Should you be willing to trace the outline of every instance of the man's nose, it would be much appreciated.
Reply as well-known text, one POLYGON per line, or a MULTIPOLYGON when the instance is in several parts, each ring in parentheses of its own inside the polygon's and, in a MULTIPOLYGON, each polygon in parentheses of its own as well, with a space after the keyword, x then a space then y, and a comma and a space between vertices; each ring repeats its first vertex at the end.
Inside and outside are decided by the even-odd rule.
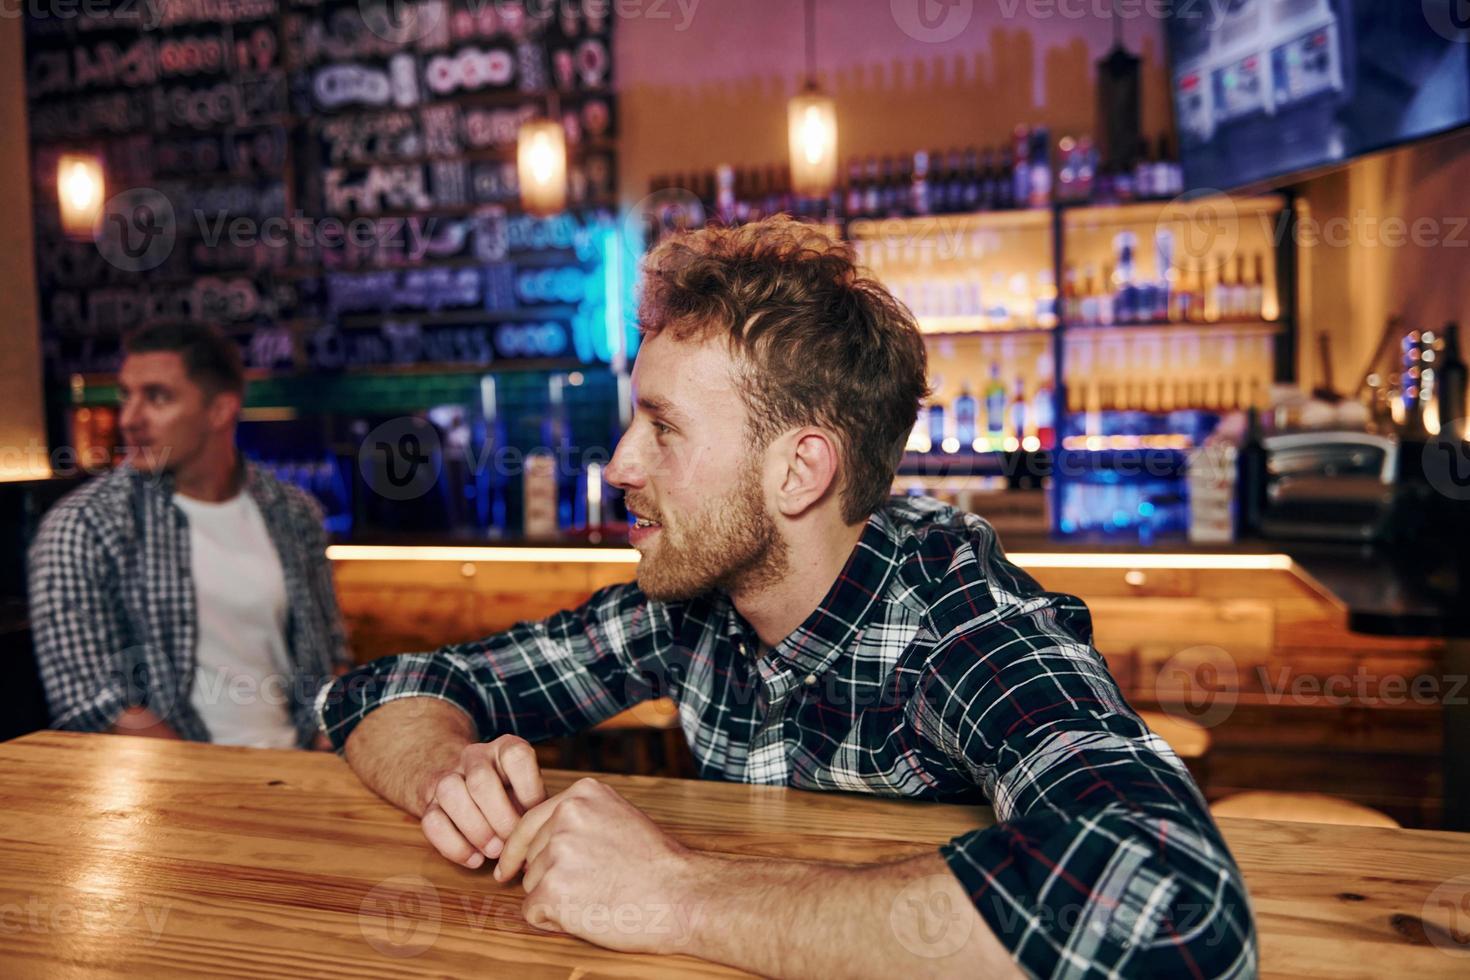
POLYGON ((614 454, 603 475, 609 484, 624 492, 641 487, 647 481, 643 466, 639 462, 634 437, 626 433, 618 442, 614 454))
POLYGON ((131 399, 123 401, 119 410, 119 426, 125 432, 136 429, 141 421, 141 407, 136 400, 131 399))

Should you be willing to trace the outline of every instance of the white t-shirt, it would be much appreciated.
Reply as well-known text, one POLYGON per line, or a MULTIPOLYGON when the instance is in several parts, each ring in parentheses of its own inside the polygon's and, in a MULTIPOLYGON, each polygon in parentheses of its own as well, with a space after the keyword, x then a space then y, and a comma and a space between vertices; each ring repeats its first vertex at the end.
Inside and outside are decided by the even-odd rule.
POLYGON ((243 491, 224 503, 210 503, 176 494, 172 500, 187 517, 190 530, 191 571, 196 597, 197 623, 197 666, 190 699, 217 744, 293 749, 299 740, 290 716, 291 672, 287 654, 285 633, 288 605, 283 570, 257 504, 243 491))

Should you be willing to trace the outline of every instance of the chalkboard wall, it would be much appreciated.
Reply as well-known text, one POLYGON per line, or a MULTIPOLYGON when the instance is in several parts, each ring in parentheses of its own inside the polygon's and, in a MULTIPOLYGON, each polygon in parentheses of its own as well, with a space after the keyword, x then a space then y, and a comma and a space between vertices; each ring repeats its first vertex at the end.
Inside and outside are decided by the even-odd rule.
POLYGON ((482 369, 512 362, 607 358, 608 250, 624 248, 613 212, 617 128, 610 16, 597 17, 601 4, 507 0, 329 3, 290 0, 78 0, 77 6, 27 4, 27 71, 33 157, 38 283, 47 365, 53 380, 116 370, 120 335, 147 318, 186 318, 217 323, 239 339, 250 368, 279 374, 430 365, 482 369), (554 92, 571 146, 571 210, 554 218, 518 214, 514 142, 519 121, 545 111, 554 92), (98 153, 104 159, 109 203, 94 240, 68 240, 60 231, 55 182, 57 157, 68 150, 98 153))

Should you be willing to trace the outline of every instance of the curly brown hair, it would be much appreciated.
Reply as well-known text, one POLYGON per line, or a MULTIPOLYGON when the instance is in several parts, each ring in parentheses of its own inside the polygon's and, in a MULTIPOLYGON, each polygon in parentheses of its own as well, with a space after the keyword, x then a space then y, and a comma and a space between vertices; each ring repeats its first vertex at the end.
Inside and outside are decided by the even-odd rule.
POLYGON ((814 227, 781 216, 735 228, 711 227, 666 238, 644 259, 639 328, 646 336, 666 332, 676 340, 702 340, 726 334, 739 368, 737 382, 750 414, 750 441, 758 449, 791 428, 813 424, 834 433, 841 445, 842 519, 850 524, 864 520, 886 502, 905 445, 927 392, 925 345, 913 316, 882 284, 858 271, 851 246, 814 227))

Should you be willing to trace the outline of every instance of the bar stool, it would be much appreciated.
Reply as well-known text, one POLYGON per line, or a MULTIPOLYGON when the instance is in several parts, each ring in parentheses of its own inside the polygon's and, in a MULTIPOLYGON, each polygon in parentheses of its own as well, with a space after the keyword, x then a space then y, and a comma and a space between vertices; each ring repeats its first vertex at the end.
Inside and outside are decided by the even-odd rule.
POLYGON ((1355 826, 1399 828, 1400 823, 1385 813, 1345 799, 1324 794, 1271 791, 1246 791, 1222 798, 1211 805, 1211 812, 1218 817, 1236 817, 1282 821, 1355 826))
POLYGON ((1195 722, 1158 711, 1139 711, 1138 715, 1152 732, 1162 738, 1181 759, 1203 792, 1208 776, 1208 757, 1213 744, 1213 739, 1208 729, 1195 722))

